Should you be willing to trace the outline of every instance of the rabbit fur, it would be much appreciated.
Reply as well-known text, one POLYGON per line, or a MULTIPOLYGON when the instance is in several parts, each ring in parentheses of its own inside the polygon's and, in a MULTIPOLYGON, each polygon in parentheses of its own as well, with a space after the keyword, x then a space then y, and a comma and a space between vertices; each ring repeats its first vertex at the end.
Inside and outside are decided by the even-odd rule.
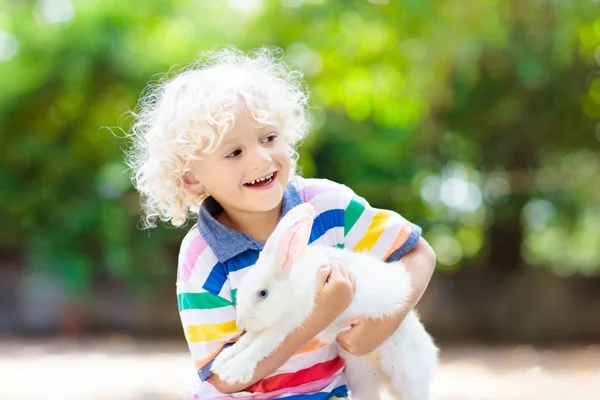
MULTIPOLYGON (((365 316, 377 319, 393 316, 406 304, 411 293, 410 277, 400 262, 386 263, 367 253, 358 253, 316 244, 308 244, 315 212, 311 203, 304 203, 290 210, 281 220, 267 242, 256 263, 242 279, 238 288, 236 310, 238 327, 246 331, 235 344, 222 351, 214 361, 210 370, 224 380, 230 382, 249 382, 258 363, 277 349, 288 335, 307 320, 315 306, 316 282, 317 270, 331 260, 338 260, 356 276, 355 293, 352 302, 342 314, 316 337, 325 344, 334 343, 339 332, 338 323, 349 318, 365 316)), ((392 397, 407 400, 426 400, 430 398, 430 386, 438 361, 438 349, 420 322, 416 311, 410 311, 397 331, 374 351, 362 358, 340 350, 340 354, 346 362, 346 375, 353 400, 377 400, 382 390, 390 392, 392 397)))

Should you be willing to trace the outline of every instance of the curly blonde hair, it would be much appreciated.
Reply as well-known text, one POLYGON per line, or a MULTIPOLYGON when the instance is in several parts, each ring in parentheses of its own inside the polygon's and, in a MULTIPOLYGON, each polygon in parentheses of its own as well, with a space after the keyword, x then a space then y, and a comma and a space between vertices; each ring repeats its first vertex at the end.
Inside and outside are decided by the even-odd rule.
POLYGON ((183 225, 192 213, 196 213, 206 195, 192 195, 183 188, 183 175, 190 170, 190 161, 198 159, 204 154, 214 151, 219 145, 225 133, 233 127, 237 108, 242 101, 247 109, 258 122, 276 125, 287 144, 292 158, 292 173, 295 172, 297 157, 296 146, 307 134, 309 125, 307 112, 308 94, 300 72, 290 69, 283 59, 283 51, 274 47, 265 47, 246 53, 233 46, 201 53, 197 60, 181 70, 167 75, 156 84, 150 85, 143 92, 136 110, 132 113, 135 119, 128 136, 132 143, 125 160, 132 171, 132 181, 140 195, 143 214, 143 225, 147 228, 156 226, 157 219, 179 226, 183 225))

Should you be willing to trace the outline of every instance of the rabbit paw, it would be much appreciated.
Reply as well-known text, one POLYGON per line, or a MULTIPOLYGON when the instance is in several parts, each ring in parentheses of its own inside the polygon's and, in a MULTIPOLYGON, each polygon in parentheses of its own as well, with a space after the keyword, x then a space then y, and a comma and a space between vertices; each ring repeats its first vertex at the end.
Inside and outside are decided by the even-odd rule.
POLYGON ((240 337, 238 341, 232 345, 222 351, 213 362, 213 367, 210 369, 214 372, 213 368, 217 368, 222 366, 226 362, 237 356, 246 350, 250 345, 255 338, 250 334, 245 334, 240 337))
POLYGON ((232 345, 221 352, 213 362, 211 369, 215 373, 215 368, 219 368, 228 361, 240 354, 244 350, 240 346, 232 345))
POLYGON ((257 362, 246 355, 245 352, 226 361, 219 365, 215 365, 211 368, 212 372, 217 374, 221 379, 231 384, 238 382, 241 383, 246 383, 250 381, 257 365, 257 362))

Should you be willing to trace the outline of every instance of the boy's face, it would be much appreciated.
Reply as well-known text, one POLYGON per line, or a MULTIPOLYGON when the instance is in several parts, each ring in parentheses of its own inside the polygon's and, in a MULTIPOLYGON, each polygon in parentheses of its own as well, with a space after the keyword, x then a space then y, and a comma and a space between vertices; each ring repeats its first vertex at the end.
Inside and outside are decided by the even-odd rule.
POLYGON ((245 212, 259 212, 270 211, 279 206, 291 172, 291 161, 288 147, 276 127, 262 124, 254 120, 244 107, 240 107, 233 128, 225 134, 219 147, 212 153, 204 155, 202 160, 191 161, 191 170, 184 178, 185 189, 196 194, 202 193, 203 189, 218 201, 226 211, 245 212))

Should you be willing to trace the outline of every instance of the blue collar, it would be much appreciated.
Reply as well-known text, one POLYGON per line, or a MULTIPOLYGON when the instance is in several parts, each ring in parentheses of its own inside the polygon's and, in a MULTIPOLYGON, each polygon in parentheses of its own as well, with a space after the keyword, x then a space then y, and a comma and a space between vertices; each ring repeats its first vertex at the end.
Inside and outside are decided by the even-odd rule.
MULTIPOLYGON (((202 202, 198 218, 198 228, 202 236, 219 261, 222 263, 243 252, 250 249, 261 251, 265 243, 255 240, 247 235, 230 228, 221 223, 214 217, 224 210, 219 203, 212 197, 208 197, 202 202)), ((283 204, 280 219, 290 210, 303 202, 298 192, 291 182, 287 184, 282 200, 283 204)))

